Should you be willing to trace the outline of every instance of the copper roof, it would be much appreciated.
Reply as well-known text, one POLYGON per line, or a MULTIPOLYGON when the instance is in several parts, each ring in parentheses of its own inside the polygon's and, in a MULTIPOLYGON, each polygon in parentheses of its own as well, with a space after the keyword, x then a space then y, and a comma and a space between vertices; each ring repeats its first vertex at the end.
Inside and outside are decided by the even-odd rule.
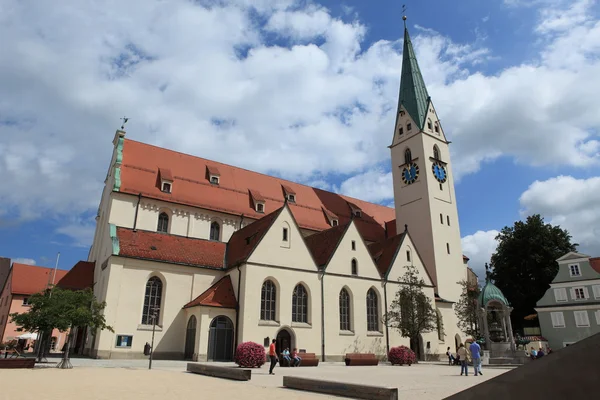
POLYGON ((54 276, 54 269, 17 263, 13 263, 11 271, 11 293, 13 294, 30 295, 44 291, 48 286, 48 284, 57 284, 69 271, 57 269, 54 276))
POLYGON ((89 288, 93 288, 94 280, 94 263, 92 262, 80 261, 72 268, 67 273, 57 284, 57 286, 63 289, 76 290, 81 290, 89 288))
POLYGON ((117 227, 117 234, 120 249, 119 256, 174 263, 220 269, 224 267, 224 257, 226 244, 222 242, 178 236, 174 235, 140 230, 134 231, 132 229, 117 227))
POLYGON ((173 202, 256 219, 260 218, 264 215, 256 211, 248 200, 249 189, 256 190, 265 200, 266 211, 279 209, 285 201, 282 185, 286 186, 296 194, 295 204, 291 209, 298 224, 301 228, 318 231, 330 228, 330 224, 323 212, 324 207, 339 217, 340 223, 346 222, 352 217, 348 202, 352 203, 362 211, 363 226, 361 230, 365 240, 376 241, 385 238, 384 224, 395 218, 395 210, 388 207, 355 199, 349 197, 247 170, 127 139, 125 138, 123 148, 123 161, 121 167, 121 192, 137 195, 140 193, 146 197, 173 202), (174 181, 170 194, 163 193, 156 183, 158 171, 155 160, 160 160, 161 167, 168 167, 172 174, 174 181), (207 180, 205 174, 208 167, 218 169, 221 178, 218 185, 211 185, 207 180))
POLYGON ((205 306, 237 309, 237 302, 231 279, 229 275, 226 275, 214 284, 208 289, 193 300, 182 307, 185 308, 197 306, 205 306))

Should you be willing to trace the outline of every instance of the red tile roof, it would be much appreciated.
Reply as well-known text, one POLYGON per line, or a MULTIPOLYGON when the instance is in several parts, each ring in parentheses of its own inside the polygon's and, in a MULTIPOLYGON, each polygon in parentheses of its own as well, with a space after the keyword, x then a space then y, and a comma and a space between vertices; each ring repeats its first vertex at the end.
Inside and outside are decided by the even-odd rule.
POLYGON ((171 172, 169 169, 165 168, 159 168, 159 172, 161 179, 169 181, 173 181, 173 177, 171 172))
POLYGON ((199 296, 190 302, 186 304, 183 308, 198 306, 205 306, 237 309, 237 302, 230 276, 226 275, 199 296))
POLYGON ((368 248, 376 264, 377 268, 382 276, 386 276, 395 258, 398 248, 402 243, 404 239, 405 233, 394 236, 386 240, 370 244, 368 248))
POLYGON ((56 270, 56 275, 54 275, 54 269, 17 263, 13 263, 11 271, 11 290, 12 294, 30 295, 36 293, 42 292, 46 289, 48 284, 56 284, 69 272, 65 270, 56 270))
POLYGON ((290 186, 282 184, 282 187, 285 193, 286 194, 290 195, 289 194, 293 195, 297 194, 295 192, 290 186))
POLYGON ((596 272, 600 273, 600 257, 596 257, 594 258, 590 258, 589 261, 591 266, 596 272))
POLYGON ((318 267, 322 267, 326 265, 337 248, 347 229, 351 222, 333 227, 324 231, 319 232, 304 238, 307 246, 311 252, 318 267))
POLYGON ((119 256, 136 258, 205 267, 222 269, 223 266, 226 244, 222 242, 191 238, 161 233, 138 230, 134 231, 126 228, 118 227, 117 232, 120 249, 119 256))
POLYGON ((209 174, 217 176, 220 176, 220 173, 218 168, 214 166, 208 165, 207 164, 207 169, 209 174))
POLYGON ((265 200, 265 199, 258 190, 249 190, 249 192, 251 196, 255 202, 259 201, 260 202, 264 202, 265 200))
POLYGON ((339 216, 340 223, 347 222, 351 215, 348 202, 352 203, 362 210, 363 227, 361 232, 367 241, 376 241, 385 238, 384 223, 395 218, 395 209, 363 201, 334 193, 201 158, 126 139, 123 148, 123 160, 121 168, 121 192, 144 196, 217 211, 259 219, 264 215, 256 212, 249 200, 249 189, 258 191, 265 200, 265 212, 279 209, 285 201, 282 185, 288 186, 296 194, 295 206, 291 208, 298 223, 301 228, 319 231, 331 228, 322 210, 322 206, 339 216), (160 160, 161 168, 168 167, 172 173, 174 181, 170 194, 163 193, 156 184, 158 169, 157 160, 160 160), (212 185, 206 180, 205 172, 208 167, 217 168, 220 173, 220 185, 212 185))
POLYGON ((63 289, 76 290, 81 290, 89 288, 93 288, 94 282, 94 262, 79 261, 58 283, 57 286, 63 289))
POLYGON ((226 262, 227 268, 232 268, 246 261, 261 240, 272 225, 283 209, 282 207, 266 215, 262 218, 234 232, 230 238, 227 245, 226 262))

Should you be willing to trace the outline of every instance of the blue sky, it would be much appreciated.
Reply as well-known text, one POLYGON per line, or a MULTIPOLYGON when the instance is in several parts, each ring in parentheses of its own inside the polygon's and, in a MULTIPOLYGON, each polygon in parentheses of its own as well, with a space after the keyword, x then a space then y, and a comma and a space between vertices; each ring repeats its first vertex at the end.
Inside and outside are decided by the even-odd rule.
MULTIPOLYGON (((0 255, 53 267, 57 252, 61 252, 60 268, 68 269, 87 255, 94 231, 94 218, 110 156, 112 135, 124 113, 130 118, 127 137, 386 204, 393 204, 389 151, 400 75, 402 40, 401 2, 261 0, 187 1, 126 3, 107 1, 73 7, 61 0, 45 7, 33 2, 11 1, 0 21, 0 35, 10 43, 0 62, 0 110, 0 172, 6 180, 0 187, 0 255)), ((600 255, 600 144, 599 140, 600 44, 599 3, 593 0, 406 1, 408 24, 425 80, 451 145, 464 253, 471 257, 473 266, 480 273, 494 248, 496 231, 531 213, 541 213, 547 221, 568 228, 585 253, 600 255)))

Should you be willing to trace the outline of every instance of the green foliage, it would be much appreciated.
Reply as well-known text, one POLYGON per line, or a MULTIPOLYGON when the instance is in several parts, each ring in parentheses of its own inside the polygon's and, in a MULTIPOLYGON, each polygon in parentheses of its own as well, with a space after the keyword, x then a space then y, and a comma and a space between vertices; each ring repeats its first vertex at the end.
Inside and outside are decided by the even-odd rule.
POLYGON ((402 284, 396 294, 395 298, 390 305, 388 313, 384 315, 384 323, 388 326, 397 329, 403 337, 409 337, 413 342, 418 340, 419 334, 434 331, 437 327, 437 315, 429 299, 422 288, 425 284, 424 280, 418 276, 416 267, 412 266, 405 266, 406 271, 402 278, 399 280, 402 284))
POLYGON ((457 326, 468 335, 473 337, 476 339, 480 337, 480 332, 479 323, 477 315, 477 300, 480 293, 480 289, 478 285, 471 285, 465 280, 458 282, 462 287, 462 292, 459 300, 455 306, 455 310, 458 320, 457 326))
POLYGON ((565 230, 550 224, 546 224, 540 215, 536 214, 527 218, 525 222, 517 221, 513 227, 504 227, 496 238, 499 242, 498 246, 491 259, 492 272, 491 276, 495 284, 503 293, 514 308, 511 316, 514 329, 519 329, 523 327, 523 318, 534 312, 535 304, 545 293, 558 271, 558 266, 555 260, 571 251, 576 251, 576 244, 571 244, 571 235, 565 230))

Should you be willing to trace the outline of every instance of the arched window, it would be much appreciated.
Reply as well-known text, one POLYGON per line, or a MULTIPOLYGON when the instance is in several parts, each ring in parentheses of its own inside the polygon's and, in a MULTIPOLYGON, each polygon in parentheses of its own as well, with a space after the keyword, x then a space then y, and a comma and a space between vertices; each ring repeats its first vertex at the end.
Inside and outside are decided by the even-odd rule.
POLYGON ((307 323, 308 321, 307 315, 308 307, 308 297, 307 292, 305 288, 302 284, 298 284, 294 289, 292 299, 292 322, 298 322, 307 323))
POLYGON ((351 331, 350 318, 350 297, 348 291, 344 288, 340 291, 339 298, 339 303, 340 325, 340 330, 347 331, 351 331))
POLYGON ((378 310, 378 298, 377 294, 373 288, 368 290, 367 295, 366 301, 367 305, 367 331, 379 331, 378 310))
POLYGON ((431 119, 428 119, 427 124, 429 130, 433 130, 433 125, 431 119))
POLYGON ((160 278, 154 276, 147 281, 144 302, 142 320, 142 325, 152 325, 154 322, 154 317, 156 320, 157 325, 160 320, 160 310, 162 302, 162 288, 163 284, 160 278))
POLYGON ((407 164, 411 163, 412 160, 412 156, 411 151, 408 147, 405 151, 404 155, 405 159, 405 164, 407 164))
POLYGON ((216 241, 220 240, 220 226, 218 222, 214 221, 211 223, 210 230, 210 240, 214 240, 216 241))
POLYGON ((169 217, 166 212, 161 212, 159 215, 158 219, 157 232, 159 232, 168 233, 169 217))
POLYGON ((356 275, 358 274, 357 269, 357 261, 356 259, 352 259, 351 264, 351 273, 352 275, 356 275))
POLYGON ((433 156, 435 160, 440 160, 440 154, 439 149, 437 145, 434 145, 433 150, 433 156))
POLYGON ((276 289, 275 285, 272 281, 268 280, 263 283, 261 293, 261 309, 260 320, 266 320, 275 321, 276 311, 276 289))
POLYGON ((438 336, 439 341, 444 341, 445 334, 444 332, 442 315, 438 308, 437 310, 436 308, 436 325, 438 336))

